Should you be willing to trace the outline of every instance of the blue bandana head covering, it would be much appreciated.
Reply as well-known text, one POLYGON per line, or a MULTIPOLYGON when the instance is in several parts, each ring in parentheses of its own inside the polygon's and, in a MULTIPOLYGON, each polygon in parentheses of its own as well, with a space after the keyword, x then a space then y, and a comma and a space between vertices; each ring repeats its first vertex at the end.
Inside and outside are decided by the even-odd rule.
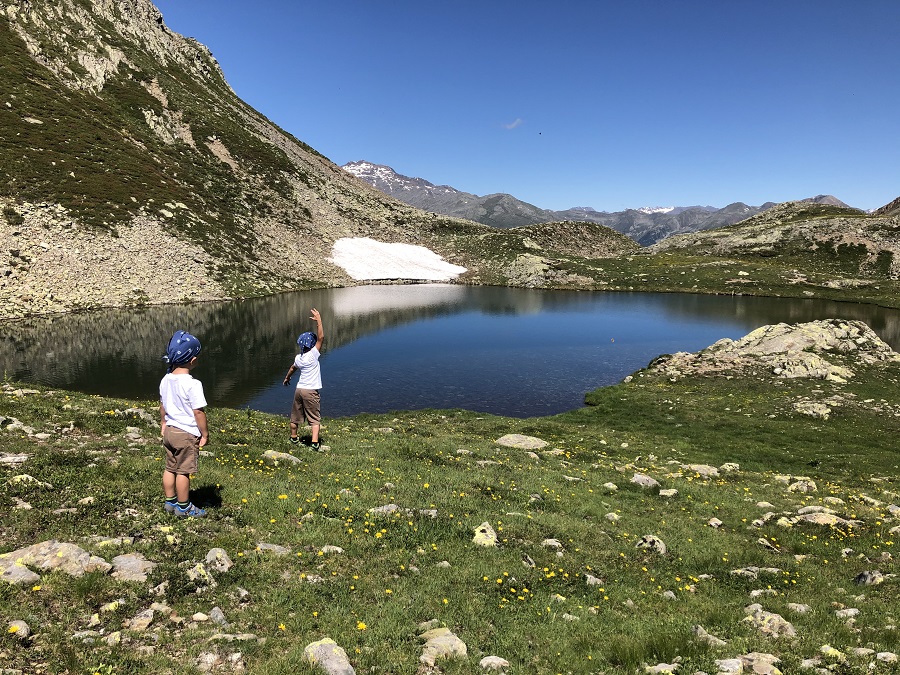
POLYGON ((310 349, 316 345, 317 341, 317 337, 314 333, 310 332, 305 332, 299 336, 297 340, 297 344, 301 347, 305 349, 310 349))
POLYGON ((183 330, 179 330, 174 333, 168 345, 166 355, 164 359, 169 365, 170 372, 176 367, 185 365, 200 353, 201 349, 201 344, 197 338, 183 330))

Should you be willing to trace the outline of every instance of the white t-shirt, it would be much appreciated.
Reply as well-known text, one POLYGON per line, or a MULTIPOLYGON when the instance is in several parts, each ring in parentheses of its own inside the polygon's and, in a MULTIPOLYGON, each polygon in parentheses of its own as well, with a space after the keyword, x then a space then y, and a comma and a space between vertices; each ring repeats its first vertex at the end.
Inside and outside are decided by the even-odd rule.
POLYGON ((297 389, 310 389, 317 390, 322 388, 321 375, 319 361, 320 352, 316 347, 312 347, 311 349, 302 354, 298 354, 295 359, 294 364, 299 372, 299 376, 297 384, 297 389))
POLYGON ((189 373, 177 374, 167 373, 160 382, 160 399, 164 409, 166 425, 170 425, 197 436, 202 435, 196 422, 193 411, 207 406, 201 381, 194 379, 189 373))

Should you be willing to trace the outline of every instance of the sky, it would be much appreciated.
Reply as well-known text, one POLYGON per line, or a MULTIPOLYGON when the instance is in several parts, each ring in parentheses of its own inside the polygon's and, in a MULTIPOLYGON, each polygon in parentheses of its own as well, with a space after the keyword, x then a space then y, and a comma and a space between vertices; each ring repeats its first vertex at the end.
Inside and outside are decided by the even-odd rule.
POLYGON ((169 28, 209 46, 235 92, 268 118, 339 165, 359 160, 390 166, 398 173, 479 195, 505 192, 541 208, 561 210, 581 205, 607 211, 653 206, 759 204, 830 194, 857 208, 875 209, 900 196, 900 1, 888 0, 340 0, 155 0, 169 28))

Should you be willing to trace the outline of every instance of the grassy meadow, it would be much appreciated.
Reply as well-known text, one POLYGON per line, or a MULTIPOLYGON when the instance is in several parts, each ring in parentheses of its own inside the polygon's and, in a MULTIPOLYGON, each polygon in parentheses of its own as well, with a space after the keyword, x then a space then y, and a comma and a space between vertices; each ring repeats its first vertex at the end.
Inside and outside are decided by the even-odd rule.
POLYGON ((836 673, 892 673, 889 653, 900 652, 896 530, 900 485, 898 365, 861 368, 848 384, 762 378, 685 378, 674 382, 643 370, 632 381, 588 394, 589 406, 557 416, 520 420, 462 411, 421 411, 325 420, 323 454, 288 445, 286 418, 243 410, 209 409, 211 442, 192 483, 194 500, 210 509, 207 519, 177 519, 162 509, 157 405, 5 384, 0 399, 2 454, 28 456, 22 464, 0 463, 1 554, 51 539, 73 543, 106 560, 136 551, 157 565, 143 582, 121 581, 108 573, 41 572, 40 582, 15 585, 0 581, 0 673, 200 673, 200 663, 214 661, 213 671, 281 674, 319 672, 302 658, 305 645, 329 636, 343 647, 357 673, 480 673, 479 660, 493 654, 509 661, 508 673, 634 673, 664 663, 681 673, 718 672, 716 661, 755 652, 775 654, 782 672, 795 673, 808 658, 836 673), (453 631, 467 646, 468 658, 421 665, 420 624, 433 620, 453 631), (744 618, 753 602, 793 623, 796 637, 770 637, 744 618), (185 574, 215 547, 223 548, 235 565, 228 572, 211 572, 214 585, 185 574), (802 507, 829 508, 854 526, 790 522, 802 507), (794 401, 827 398, 839 401, 826 421, 794 412, 794 401), (511 432, 541 438, 548 446, 532 451, 498 445, 495 440, 511 432), (499 545, 488 549, 473 544, 474 530, 485 521, 495 529, 499 545), (664 555, 635 547, 643 535, 657 535, 667 546, 664 555), (853 581, 861 572, 878 570, 885 582, 865 587, 853 581), (647 489, 630 482, 636 472, 654 477, 661 485, 647 489), (727 644, 715 647, 694 635, 697 624, 727 644), (134 628, 134 616, 155 607, 149 627, 134 628), (813 480, 816 491, 789 491, 800 476, 813 480), (264 458, 267 450, 293 453, 300 462, 264 458), (205 619, 215 606, 222 610, 227 627, 205 619), (736 462, 705 479, 703 465, 718 466, 736 462), (392 503, 401 508, 384 516, 370 511, 392 503), (14 621, 26 621, 32 634, 24 638, 14 621), (31 436, 10 420, 34 428, 31 436))

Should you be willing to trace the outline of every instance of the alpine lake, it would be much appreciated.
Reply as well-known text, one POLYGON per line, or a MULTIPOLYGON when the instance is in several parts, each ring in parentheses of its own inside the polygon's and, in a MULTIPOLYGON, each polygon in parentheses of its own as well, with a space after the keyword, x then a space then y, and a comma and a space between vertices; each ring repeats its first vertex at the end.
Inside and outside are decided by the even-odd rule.
POLYGON ((171 333, 181 328, 195 334, 204 346, 194 375, 203 382, 209 404, 287 415, 293 390, 281 382, 295 355, 298 334, 314 328, 309 309, 320 310, 326 335, 322 358, 322 409, 324 418, 405 410, 457 408, 521 418, 554 414, 582 406, 586 392, 620 381, 661 354, 700 350, 723 338, 739 338, 761 325, 831 318, 862 320, 895 349, 900 348, 900 310, 819 300, 710 295, 548 291, 511 288, 421 284, 417 285, 378 285, 299 292, 239 301, 104 310, 38 318, 0 325, 0 366, 6 379, 75 391, 129 399, 153 400, 165 368, 162 356, 171 333))

